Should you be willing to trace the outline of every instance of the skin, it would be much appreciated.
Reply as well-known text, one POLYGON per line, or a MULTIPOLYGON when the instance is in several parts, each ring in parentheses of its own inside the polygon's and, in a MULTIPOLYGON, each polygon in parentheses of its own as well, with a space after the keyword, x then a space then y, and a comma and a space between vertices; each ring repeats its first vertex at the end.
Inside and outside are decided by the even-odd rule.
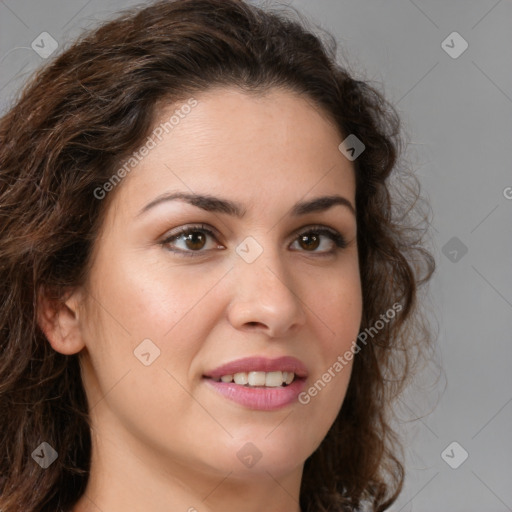
MULTIPOLYGON (((296 402, 276 411, 255 411, 234 403, 213 390, 201 379, 206 371, 245 356, 295 356, 308 366, 307 388, 320 378, 357 338, 362 311, 355 214, 343 205, 297 217, 289 216, 295 202, 338 193, 355 205, 355 169, 337 148, 343 138, 325 113, 294 92, 275 88, 257 95, 219 87, 197 95, 198 105, 126 176, 115 191, 95 246, 86 284, 72 291, 60 310, 42 302, 40 323, 54 349, 65 354, 81 352, 82 375, 91 410, 93 450, 90 481, 74 512, 166 511, 299 511, 299 491, 304 461, 319 445, 340 410, 350 377, 351 362, 306 405, 296 402), (242 219, 220 212, 208 212, 179 200, 163 202, 138 216, 141 209, 163 193, 172 191, 206 193, 241 203, 247 212, 242 219), (163 240, 178 227, 201 223, 216 232, 216 237, 205 236, 204 246, 188 257, 173 253, 163 240), (318 246, 310 242, 301 245, 299 235, 315 224, 332 228, 344 236, 348 246, 340 249, 324 234, 318 246), (160 356, 147 367, 133 355, 137 346, 148 337, 160 349, 160 356), (256 260, 249 264, 234 250, 249 235, 264 249, 256 260), (248 469, 236 455, 247 442, 253 443, 262 455, 257 464, 248 469)), ((182 236, 172 246, 190 253, 201 244, 187 244, 182 236)), ((169 118, 177 105, 169 105, 156 125, 169 118)))

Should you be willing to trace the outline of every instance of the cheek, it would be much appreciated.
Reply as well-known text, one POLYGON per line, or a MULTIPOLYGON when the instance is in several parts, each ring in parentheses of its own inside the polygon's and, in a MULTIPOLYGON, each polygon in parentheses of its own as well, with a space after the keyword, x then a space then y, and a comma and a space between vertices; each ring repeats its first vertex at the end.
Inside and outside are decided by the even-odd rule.
POLYGON ((321 351, 324 356, 328 356, 330 360, 325 362, 331 362, 333 356, 345 351, 352 341, 356 339, 362 318, 362 293, 358 265, 351 265, 344 268, 341 272, 319 277, 313 281, 308 281, 308 285, 303 288, 304 301, 307 307, 311 309, 312 317, 317 325, 322 326, 323 335, 318 337, 322 344, 321 351))
POLYGON ((132 431, 145 438, 148 443, 158 438, 166 445, 170 440, 162 440, 161 423, 176 425, 168 433, 185 436, 185 423, 176 422, 176 417, 200 416, 201 412, 184 389, 190 387, 191 365, 209 333, 214 319, 213 306, 214 296, 208 293, 219 279, 214 273, 191 274, 174 268, 163 268, 162 264, 140 264, 134 259, 127 258, 112 264, 98 265, 96 274, 91 278, 91 293, 85 313, 88 351, 90 360, 85 377, 91 403, 100 405, 93 411, 96 416, 109 417, 110 410, 132 431))
POLYGON ((317 280, 317 286, 308 288, 305 295, 312 311, 312 317, 317 328, 316 335, 317 346, 315 351, 318 355, 319 363, 315 372, 310 378, 307 387, 299 400, 309 411, 310 417, 316 417, 321 425, 330 425, 335 419, 343 402, 351 375, 354 357, 353 348, 358 336, 362 315, 362 293, 357 265, 338 274, 338 278, 327 280, 317 280))
POLYGON ((97 275, 102 279, 91 280, 97 301, 91 301, 101 320, 93 326, 95 331, 90 340, 97 349, 104 353, 108 346, 109 359, 116 359, 116 364, 131 365, 135 361, 134 352, 143 340, 150 339, 160 352, 157 362, 161 366, 185 376, 194 357, 201 348, 218 316, 218 295, 222 278, 226 270, 218 267, 209 269, 181 266, 162 257, 158 253, 154 259, 136 252, 115 262, 105 261, 103 266, 98 265, 97 275), (104 348, 97 348, 100 343, 104 348))

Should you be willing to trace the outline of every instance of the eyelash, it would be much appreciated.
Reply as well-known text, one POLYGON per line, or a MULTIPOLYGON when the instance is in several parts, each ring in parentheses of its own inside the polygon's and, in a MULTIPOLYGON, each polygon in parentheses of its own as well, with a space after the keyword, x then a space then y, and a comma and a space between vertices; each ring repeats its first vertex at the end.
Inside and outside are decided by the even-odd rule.
MULTIPOLYGON (((298 240, 300 236, 315 234, 325 236, 332 240, 335 244, 335 248, 329 251, 320 252, 303 250, 302 252, 309 252, 318 256, 329 256, 340 250, 344 249, 348 246, 346 239, 338 232, 324 226, 318 225, 314 225, 309 227, 304 231, 298 232, 294 241, 298 240)), ((180 237, 191 233, 200 232, 204 233, 216 239, 215 233, 203 224, 184 226, 174 233, 164 239, 161 243, 162 246, 166 246, 180 237)), ((200 249, 196 250, 168 249, 172 252, 181 256, 193 257, 201 253, 208 252, 200 249)))

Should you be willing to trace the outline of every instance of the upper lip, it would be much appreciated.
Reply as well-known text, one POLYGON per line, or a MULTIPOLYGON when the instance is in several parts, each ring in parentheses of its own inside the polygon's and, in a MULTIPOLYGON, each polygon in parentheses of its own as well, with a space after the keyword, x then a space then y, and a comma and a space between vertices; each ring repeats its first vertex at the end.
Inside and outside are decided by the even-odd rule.
POLYGON ((293 372, 297 377, 302 378, 307 377, 307 370, 304 364, 299 360, 290 356, 285 356, 272 359, 263 357, 249 357, 233 361, 220 366, 213 370, 207 372, 204 376, 211 378, 219 378, 226 375, 233 375, 237 373, 255 371, 265 372, 280 371, 293 372))

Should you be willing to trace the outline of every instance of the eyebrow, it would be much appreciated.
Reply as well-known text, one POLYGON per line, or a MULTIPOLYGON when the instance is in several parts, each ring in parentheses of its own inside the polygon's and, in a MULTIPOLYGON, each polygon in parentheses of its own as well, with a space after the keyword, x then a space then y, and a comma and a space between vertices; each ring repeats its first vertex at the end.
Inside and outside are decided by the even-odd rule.
MULTIPOLYGON (((201 194, 181 192, 163 194, 143 207, 137 215, 139 216, 158 205, 164 202, 176 200, 180 200, 209 212, 214 212, 223 213, 241 218, 245 215, 246 210, 240 203, 206 194, 201 194)), ((291 216, 298 216, 327 210, 336 205, 343 205, 355 215, 355 208, 349 200, 339 195, 330 195, 328 196, 323 196, 307 201, 298 201, 292 208, 290 212, 291 216)))

